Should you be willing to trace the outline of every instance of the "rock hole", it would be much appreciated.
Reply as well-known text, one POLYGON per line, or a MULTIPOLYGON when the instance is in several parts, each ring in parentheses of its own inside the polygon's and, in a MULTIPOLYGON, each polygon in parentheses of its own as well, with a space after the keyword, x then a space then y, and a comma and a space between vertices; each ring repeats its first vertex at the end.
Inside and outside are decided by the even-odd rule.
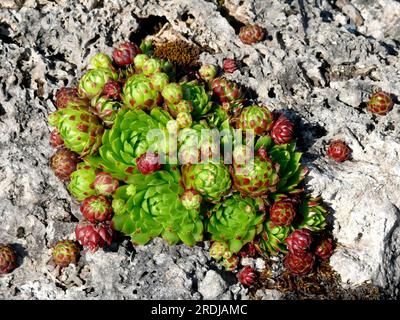
POLYGON ((165 16, 156 16, 152 15, 146 18, 141 18, 135 17, 139 22, 139 26, 137 30, 133 32, 129 35, 129 41, 133 42, 137 44, 140 44, 142 40, 143 39, 148 35, 154 34, 158 32, 168 21, 165 16))
POLYGON ((91 293, 93 293, 95 291, 93 287, 89 287, 91 288, 86 288, 82 290, 88 295, 91 293))
POLYGON ((68 69, 67 72, 68 74, 74 77, 76 76, 76 68, 71 68, 73 69, 68 69))
POLYGON ((273 87, 269 89, 268 93, 268 97, 273 98, 277 97, 276 96, 274 89, 274 87, 273 87))
POLYGON ((282 50, 286 50, 286 46, 284 41, 283 38, 282 33, 278 31, 276 34, 277 41, 279 44, 282 50))
POLYGON ((328 101, 328 99, 324 99, 323 104, 323 106, 327 109, 331 109, 331 107, 328 101))
POLYGON ((104 0, 97 0, 99 1, 95 1, 92 7, 92 9, 103 8, 104 6, 104 0))
POLYGON ((76 216, 71 213, 70 216, 70 222, 77 223, 79 222, 79 220, 76 216))
POLYGON ((114 32, 115 28, 111 26, 108 31, 105 37, 105 42, 107 46, 112 47, 114 46, 114 41, 112 36, 114 32))
POLYGON ((371 133, 375 128, 375 125, 371 123, 370 123, 366 125, 366 129, 367 133, 371 133))
POLYGON ((192 20, 196 19, 195 18, 193 15, 187 12, 184 12, 181 17, 181 20, 185 22, 192 20))
POLYGON ((320 138, 327 135, 328 132, 327 131, 325 128, 319 125, 315 125, 310 128, 311 130, 311 132, 314 138, 320 138))
POLYGON ((16 234, 17 238, 20 238, 18 239, 23 238, 25 237, 25 229, 22 227, 18 227, 17 232, 17 236, 16 234))
POLYGON ((31 84, 31 76, 29 72, 21 72, 23 76, 23 78, 21 82, 21 86, 24 88, 30 88, 31 84))
POLYGON ((384 130, 387 131, 391 131, 395 130, 395 128, 394 123, 389 123, 385 128, 384 130))
POLYGON ((47 58, 50 58, 55 61, 60 61, 67 62, 66 58, 64 53, 59 52, 57 53, 52 55, 47 58))
POLYGON ((100 37, 101 36, 97 34, 97 35, 92 38, 93 39, 88 40, 84 46, 84 48, 87 48, 97 41, 100 37))
POLYGON ((133 292, 131 293, 136 295, 138 292, 136 288, 135 290, 131 291, 133 292))
POLYGON ((54 84, 57 84, 58 80, 56 77, 49 75, 51 74, 46 73, 45 76, 45 78, 54 84))
POLYGON ((332 13, 326 10, 322 10, 320 13, 320 17, 321 17, 323 22, 329 23, 333 21, 333 17, 332 13))
POLYGON ((13 41, 11 37, 9 37, 10 33, 9 31, 10 25, 6 24, 8 23, 1 22, 0 25, 0 39, 3 43, 7 43, 8 44, 13 43, 13 41))

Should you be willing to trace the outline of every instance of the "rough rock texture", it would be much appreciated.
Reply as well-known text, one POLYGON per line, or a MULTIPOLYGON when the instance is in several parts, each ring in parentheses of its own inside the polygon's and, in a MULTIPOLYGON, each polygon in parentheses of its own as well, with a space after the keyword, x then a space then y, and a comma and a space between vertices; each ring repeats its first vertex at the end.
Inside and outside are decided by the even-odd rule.
MULTIPOLYGON (((235 279, 217 270, 203 247, 168 246, 159 239, 144 247, 132 248, 127 242, 92 255, 86 253, 77 267, 71 266, 61 272, 48 265, 51 245, 60 238, 73 238, 73 230, 81 213, 61 182, 52 174, 47 162, 53 151, 48 147, 49 130, 46 120, 48 114, 55 109, 51 101, 57 88, 67 84, 74 85, 91 55, 98 51, 111 52, 113 44, 122 40, 134 40, 152 30, 156 22, 170 24, 173 30, 208 50, 200 57, 204 61, 220 64, 226 56, 243 61, 243 68, 228 76, 248 87, 249 94, 277 110, 285 109, 288 117, 296 122, 301 149, 305 152, 304 163, 312 170, 307 179, 308 187, 314 194, 321 194, 333 211, 334 234, 339 244, 331 261, 332 267, 351 285, 369 281, 381 287, 388 296, 398 296, 400 279, 400 125, 400 112, 398 98, 393 110, 386 117, 376 117, 367 112, 363 103, 377 87, 396 95, 400 93, 400 3, 393 0, 339 0, 335 1, 319 0, 225 0, 222 10, 215 0, 167 0, 57 1, 37 0, 17 1, 7 0, 0 3, 0 54, 1 58, 0 85, 0 242, 12 243, 20 258, 18 269, 0 279, 0 297, 17 299, 90 298, 132 299, 141 298, 200 299, 204 297, 227 299, 247 298, 246 290, 235 283, 235 279), (345 140, 353 150, 352 160, 341 164, 332 163, 325 155, 326 146, 333 137, 345 140), (265 41, 252 46, 242 44, 237 35, 240 25, 247 22, 258 23, 268 31, 265 41), (213 293, 205 284, 218 277, 219 286, 213 293), (164 18, 147 18, 152 15, 164 18)), ((273 291, 260 291, 260 298, 277 299, 281 295, 273 291)))

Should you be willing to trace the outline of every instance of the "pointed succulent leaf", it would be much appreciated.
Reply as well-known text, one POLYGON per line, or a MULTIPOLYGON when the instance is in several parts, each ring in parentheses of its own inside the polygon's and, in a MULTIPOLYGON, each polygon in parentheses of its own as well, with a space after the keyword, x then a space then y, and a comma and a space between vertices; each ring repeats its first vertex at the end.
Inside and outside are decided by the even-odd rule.
POLYGON ((280 252, 287 253, 287 248, 285 240, 293 230, 293 227, 277 226, 273 225, 270 220, 264 223, 264 231, 260 234, 258 246, 265 255, 270 255, 268 254, 276 255, 280 252))
POLYGON ((325 229, 327 225, 326 218, 327 214, 327 210, 322 206, 320 197, 314 198, 308 195, 303 199, 303 200, 299 208, 299 212, 303 217, 303 219, 299 226, 301 228, 305 228, 310 230, 314 232, 319 232, 325 229))
POLYGON ((302 191, 299 185, 304 179, 305 175, 307 171, 301 164, 301 153, 294 150, 296 146, 294 142, 287 144, 275 145, 270 149, 268 153, 271 158, 272 162, 279 164, 279 172, 280 180, 277 185, 277 191, 283 193, 297 193, 302 191))
POLYGON ((192 114, 195 119, 206 114, 209 112, 212 106, 209 95, 206 92, 204 86, 200 85, 195 81, 184 83, 182 85, 183 99, 192 103, 193 109, 192 114))

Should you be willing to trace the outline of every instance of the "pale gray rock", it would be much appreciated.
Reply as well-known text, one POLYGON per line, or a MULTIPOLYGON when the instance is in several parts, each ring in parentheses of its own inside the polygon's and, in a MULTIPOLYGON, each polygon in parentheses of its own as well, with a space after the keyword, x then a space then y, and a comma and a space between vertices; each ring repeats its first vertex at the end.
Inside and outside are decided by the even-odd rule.
MULTIPOLYGON (((227 288, 227 284, 226 283, 223 279, 217 272, 213 270, 209 270, 206 274, 204 278, 199 284, 199 291, 203 297, 204 299, 209 300, 218 298, 224 293, 227 288)), ((228 293, 227 293, 229 298, 230 298, 230 294, 228 293)), ((226 295, 225 298, 226 300, 226 295)))

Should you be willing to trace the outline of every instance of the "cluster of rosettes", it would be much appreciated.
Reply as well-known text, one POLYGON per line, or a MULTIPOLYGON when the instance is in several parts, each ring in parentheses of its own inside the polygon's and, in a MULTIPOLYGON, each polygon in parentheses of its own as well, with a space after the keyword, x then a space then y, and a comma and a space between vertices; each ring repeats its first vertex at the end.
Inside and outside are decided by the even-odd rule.
MULTIPOLYGON (((140 46, 127 42, 116 46, 112 58, 101 52, 91 59, 89 69, 80 79, 76 88, 61 88, 56 95, 56 111, 49 116, 49 123, 55 127, 50 137, 50 145, 57 149, 50 162, 57 177, 68 183, 68 190, 81 204, 82 219, 76 227, 76 240, 93 252, 112 242, 114 229, 132 238, 133 244, 145 244, 155 237, 161 237, 171 244, 184 243, 191 246, 202 240, 211 240, 210 255, 227 270, 234 270, 251 247, 252 254, 270 255, 287 254, 285 264, 295 275, 303 275, 313 270, 314 254, 326 260, 332 252, 332 239, 325 239, 312 251, 310 242, 317 244, 326 225, 326 211, 319 200, 304 193, 302 182, 308 170, 301 164, 301 153, 296 151, 293 123, 282 113, 272 112, 267 106, 247 100, 239 84, 227 80, 214 65, 203 65, 195 72, 179 77, 183 72, 170 61, 155 57, 150 42, 143 42, 140 46), (223 149, 233 144, 232 163, 222 156, 217 160, 210 158, 215 148, 223 149), (204 130, 215 130, 226 133, 217 146, 201 135, 204 130), (254 139, 254 150, 242 139, 250 131, 254 139), (152 135, 155 129, 162 134, 162 138, 152 135), (171 140, 176 140, 175 144, 166 143, 171 140), (171 159, 175 152, 178 159, 171 159)), ((61 267, 77 260, 80 249, 68 240, 56 244, 52 259, 61 267)), ((237 275, 247 285, 251 285, 256 275, 254 271, 246 268, 237 275)), ((250 42, 262 35, 260 30, 245 29, 242 36, 250 42)), ((234 72, 238 65, 229 60, 224 63, 225 72, 234 72)), ((341 154, 341 159, 347 158, 348 154, 335 148, 331 154, 341 154)))

